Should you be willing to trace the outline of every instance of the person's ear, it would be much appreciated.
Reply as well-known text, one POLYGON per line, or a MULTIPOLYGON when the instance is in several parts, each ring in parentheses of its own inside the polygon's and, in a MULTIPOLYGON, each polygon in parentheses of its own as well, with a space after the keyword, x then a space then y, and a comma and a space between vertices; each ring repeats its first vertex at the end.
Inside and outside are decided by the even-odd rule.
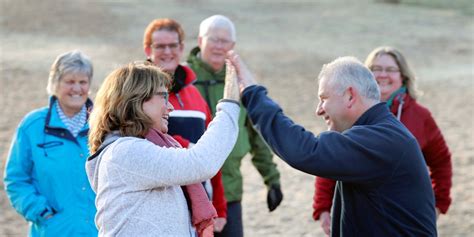
POLYGON ((152 47, 148 46, 144 48, 144 51, 147 58, 150 59, 151 57, 151 48, 152 47))
POLYGON ((179 43, 179 54, 181 55, 184 51, 184 43, 180 42, 182 43, 179 43))
POLYGON ((202 43, 203 39, 200 35, 198 38, 198 47, 201 48, 202 48, 202 43))
POLYGON ((347 94, 347 104, 348 108, 352 108, 356 102, 357 98, 357 92, 353 87, 349 87, 346 92, 347 94))

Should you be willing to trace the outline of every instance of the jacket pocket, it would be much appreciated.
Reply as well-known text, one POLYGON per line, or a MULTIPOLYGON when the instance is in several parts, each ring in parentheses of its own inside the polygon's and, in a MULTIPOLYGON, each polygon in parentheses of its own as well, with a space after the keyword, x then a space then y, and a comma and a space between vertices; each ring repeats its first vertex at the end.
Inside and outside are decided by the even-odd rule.
POLYGON ((50 141, 48 142, 37 144, 38 147, 45 149, 54 147, 63 145, 64 143, 61 141, 50 141))
POLYGON ((63 231, 64 227, 61 226, 64 225, 66 221, 64 219, 63 213, 59 212, 56 212, 51 218, 47 219, 44 220, 39 223, 39 230, 40 236, 59 236, 64 235, 63 231))

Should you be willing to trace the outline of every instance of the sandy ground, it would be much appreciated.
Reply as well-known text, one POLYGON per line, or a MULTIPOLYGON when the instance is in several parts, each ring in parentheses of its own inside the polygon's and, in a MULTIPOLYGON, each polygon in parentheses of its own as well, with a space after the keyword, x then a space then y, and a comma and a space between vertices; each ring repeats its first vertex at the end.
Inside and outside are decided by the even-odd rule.
MULTIPOLYGON (((254 1, 245 0, 228 2, 196 0, 160 1, 77 1, 50 1, 0 0, 0 159, 1 176, 15 128, 25 114, 33 109, 47 104, 46 85, 49 68, 56 56, 64 51, 78 48, 91 57, 96 68, 92 92, 92 97, 106 74, 118 65, 144 58, 141 44, 144 28, 153 18, 170 17, 180 21, 187 32, 186 53, 196 44, 198 25, 203 18, 215 14, 228 15, 236 24, 238 35, 237 49, 255 72, 260 82, 269 88, 270 93, 293 119, 315 133, 326 130, 323 122, 314 116, 317 89, 315 79, 323 64, 339 56, 352 55, 363 60, 374 47, 381 45, 392 45, 401 49, 414 67, 419 79, 419 86, 426 94, 419 100, 431 110, 441 129, 453 154, 454 172, 452 194, 453 202, 447 215, 441 216, 438 222, 439 236, 469 236, 474 230, 474 188, 473 85, 474 45, 473 4, 468 1, 455 1, 451 3, 440 1, 402 1, 398 6, 371 1, 302 1, 254 1)), ((246 236, 323 236, 318 223, 311 219, 314 177, 294 170, 275 157, 281 172, 282 186, 285 197, 281 206, 274 212, 268 213, 265 201, 266 191, 258 174, 247 158, 242 167, 245 179, 244 218, 246 236)), ((10 207, 0 180, 0 236, 26 236, 27 223, 10 207)))

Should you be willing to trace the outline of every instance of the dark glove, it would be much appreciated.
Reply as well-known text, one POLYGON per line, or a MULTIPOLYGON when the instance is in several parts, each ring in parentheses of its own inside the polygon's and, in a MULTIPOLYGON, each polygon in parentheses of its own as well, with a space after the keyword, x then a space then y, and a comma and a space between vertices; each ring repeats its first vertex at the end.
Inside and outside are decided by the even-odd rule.
POLYGON ((271 212, 277 208, 283 199, 283 194, 280 188, 280 185, 278 184, 272 184, 269 191, 268 190, 267 199, 267 205, 270 212, 271 212))

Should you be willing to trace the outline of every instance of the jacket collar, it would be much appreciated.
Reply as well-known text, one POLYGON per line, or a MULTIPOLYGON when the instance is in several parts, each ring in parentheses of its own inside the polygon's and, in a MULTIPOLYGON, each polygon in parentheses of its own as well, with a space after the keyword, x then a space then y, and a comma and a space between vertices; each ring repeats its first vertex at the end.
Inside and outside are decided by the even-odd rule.
POLYGON ((179 93, 180 90, 190 84, 194 83, 196 80, 196 74, 189 67, 181 65, 178 65, 173 75, 173 82, 171 90, 171 92, 175 93, 179 93))
POLYGON ((385 102, 381 102, 377 104, 376 104, 363 113, 357 120, 354 124, 353 126, 362 125, 367 125, 374 124, 388 116, 392 116, 388 108, 387 107, 385 102))
MULTIPOLYGON (((44 130, 45 133, 51 135, 69 140, 76 142, 76 140, 74 137, 66 127, 59 117, 58 113, 55 109, 55 103, 58 102, 56 96, 51 96, 49 102, 49 106, 46 118, 44 130)), ((87 121, 91 110, 93 105, 92 101, 88 98, 86 102, 87 116, 87 121)), ((86 123, 83 129, 79 132, 78 136, 86 136, 89 130, 89 125, 90 124, 86 123)))
MULTIPOLYGON (((223 69, 217 72, 215 72, 213 68, 210 65, 203 61, 199 55, 200 51, 200 47, 196 47, 191 50, 191 51, 187 61, 190 64, 197 64, 199 68, 201 68, 213 75, 217 78, 223 78, 225 77, 226 65, 224 65, 223 69)), ((199 78, 199 80, 211 80, 214 78, 203 77, 205 78, 199 78)))
POLYGON ((117 140, 121 137, 119 131, 112 131, 111 133, 107 134, 104 140, 95 153, 88 157, 87 161, 90 161, 94 159, 100 155, 105 148, 117 140))

